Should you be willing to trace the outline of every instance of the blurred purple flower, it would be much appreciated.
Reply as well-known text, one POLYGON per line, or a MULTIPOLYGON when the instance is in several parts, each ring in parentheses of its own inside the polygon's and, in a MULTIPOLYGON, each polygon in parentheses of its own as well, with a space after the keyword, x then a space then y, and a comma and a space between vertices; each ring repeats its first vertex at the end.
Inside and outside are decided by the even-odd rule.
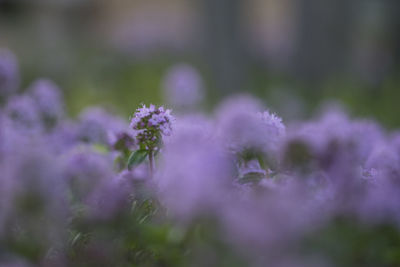
POLYGON ((64 106, 62 94, 60 89, 52 81, 44 79, 39 79, 32 84, 28 90, 34 101, 36 102, 37 108, 41 116, 45 123, 52 126, 59 120, 64 116, 64 106))
POLYGON ((239 166, 246 165, 246 161, 261 157, 266 159, 269 163, 269 167, 275 165, 276 154, 285 134, 285 127, 279 117, 267 111, 261 113, 262 105, 256 100, 247 96, 241 96, 226 100, 217 110, 217 135, 219 139, 230 151, 238 156, 239 166))
POLYGON ((63 153, 66 151, 68 151, 79 143, 78 132, 78 126, 76 122, 69 120, 65 119, 60 121, 45 138, 46 138, 54 152, 63 153))
POLYGON ((101 181, 99 185, 95 187, 93 192, 90 194, 86 200, 86 204, 88 207, 88 215, 90 219, 95 221, 104 220, 108 220, 114 218, 121 212, 129 210, 129 198, 133 191, 133 184, 127 180, 121 179, 116 179, 114 176, 110 179, 101 181))
POLYGON ((201 136, 196 130, 185 129, 175 131, 171 139, 166 145, 163 153, 158 172, 156 173, 155 180, 158 187, 161 200, 172 213, 185 220, 189 220, 202 213, 215 212, 219 209, 219 203, 224 197, 225 187, 231 183, 232 171, 232 164, 228 156, 218 144, 209 139, 205 136, 201 136))
POLYGON ((39 111, 36 103, 30 96, 26 95, 20 95, 18 96, 14 96, 10 98, 5 108, 4 112, 7 117, 10 121, 13 127, 21 132, 26 134, 35 133, 40 133, 43 129, 43 125, 41 121, 39 111))
POLYGON ((100 154, 87 147, 78 147, 65 154, 67 155, 63 159, 63 176, 71 191, 72 195, 74 201, 83 202, 90 196, 103 181, 110 179, 115 176, 112 167, 112 159, 104 155, 100 154))
POLYGON ((171 67, 164 78, 163 84, 164 94, 168 104, 178 109, 191 109, 197 106, 203 100, 204 96, 204 87, 202 79, 200 75, 195 68, 187 64, 178 64, 171 67))
POLYGON ((0 183, 3 190, 7 190, 6 194, 1 198, 5 203, 6 208, 0 220, 3 224, 4 231, 1 235, 2 239, 15 244, 24 244, 35 248, 36 257, 43 259, 50 248, 55 248, 56 244, 61 244, 65 241, 68 211, 65 183, 61 180, 60 170, 57 159, 41 142, 37 143, 35 141, 20 149, 16 150, 9 154, 2 162, 0 166, 2 174, 0 178, 0 183))
POLYGON ((82 111, 79 117, 78 132, 78 138, 82 141, 90 143, 98 143, 102 144, 109 145, 115 137, 116 134, 125 131, 127 127, 126 123, 121 119, 117 117, 112 115, 101 108, 97 107, 90 107, 82 111))

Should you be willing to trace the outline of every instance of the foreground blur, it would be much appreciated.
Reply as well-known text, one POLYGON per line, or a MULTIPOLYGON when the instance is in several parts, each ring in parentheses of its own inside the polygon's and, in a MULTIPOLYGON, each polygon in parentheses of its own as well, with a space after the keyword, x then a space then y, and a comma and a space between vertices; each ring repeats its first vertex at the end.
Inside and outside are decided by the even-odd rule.
POLYGON ((281 118, 267 110, 259 100, 248 95, 238 95, 228 98, 218 105, 214 112, 208 115, 198 111, 197 105, 201 98, 201 84, 190 67, 179 66, 171 72, 166 91, 177 96, 170 103, 177 107, 171 133, 163 139, 164 145, 156 159, 154 176, 150 177, 146 161, 132 169, 127 168, 126 157, 129 152, 138 149, 138 142, 128 120, 114 115, 99 107, 91 107, 81 112, 76 120, 65 115, 62 92, 51 80, 39 79, 22 92, 18 86, 19 76, 15 59, 10 52, 2 51, 0 59, 0 94, 1 98, 0 129, 0 266, 7 266, 292 266, 398 266, 400 238, 400 135, 396 132, 387 132, 373 121, 351 119, 337 104, 328 106, 313 120, 285 125, 281 118), (179 72, 195 82, 179 79, 179 72))

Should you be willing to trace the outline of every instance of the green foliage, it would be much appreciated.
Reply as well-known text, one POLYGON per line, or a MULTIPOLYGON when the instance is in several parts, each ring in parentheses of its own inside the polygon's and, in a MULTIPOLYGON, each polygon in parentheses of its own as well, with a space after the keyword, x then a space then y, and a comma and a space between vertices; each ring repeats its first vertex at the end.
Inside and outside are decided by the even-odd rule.
POLYGON ((400 266, 400 233, 395 225, 388 224, 370 225, 364 225, 350 218, 338 218, 324 228, 316 230, 306 237, 301 249, 303 255, 321 254, 336 265, 334 266, 351 267, 355 266, 374 267, 378 266, 383 267, 391 267, 400 266))
POLYGON ((313 156, 307 144, 300 140, 294 140, 289 143, 285 149, 283 160, 283 163, 286 168, 291 170, 295 169, 301 173, 305 173, 309 172, 312 168, 313 156))
POLYGON ((140 149, 139 150, 132 152, 128 159, 128 161, 127 165, 129 170, 133 168, 133 167, 138 165, 144 161, 148 155, 148 150, 140 149))

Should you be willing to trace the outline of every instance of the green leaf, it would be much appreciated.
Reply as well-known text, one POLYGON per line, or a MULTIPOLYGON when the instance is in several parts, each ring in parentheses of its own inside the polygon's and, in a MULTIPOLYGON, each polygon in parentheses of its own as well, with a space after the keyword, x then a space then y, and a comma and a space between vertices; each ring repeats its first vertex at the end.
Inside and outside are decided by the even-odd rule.
POLYGON ((143 149, 140 149, 136 151, 131 153, 128 160, 128 167, 129 171, 133 167, 137 165, 138 165, 144 161, 148 154, 148 151, 143 149))
POLYGON ((71 246, 73 246, 82 238, 82 234, 79 232, 72 238, 71 242, 71 246))

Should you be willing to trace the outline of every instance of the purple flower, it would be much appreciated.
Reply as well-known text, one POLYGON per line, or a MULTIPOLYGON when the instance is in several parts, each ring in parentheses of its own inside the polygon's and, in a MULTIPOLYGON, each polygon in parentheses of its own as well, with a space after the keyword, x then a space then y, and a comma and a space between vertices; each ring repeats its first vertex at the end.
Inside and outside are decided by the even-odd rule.
POLYGON ((171 114, 171 110, 167 109, 165 110, 162 106, 157 108, 151 104, 148 108, 144 105, 136 110, 134 116, 131 120, 130 127, 132 128, 138 143, 144 145, 148 149, 154 150, 161 143, 162 139, 162 135, 167 136, 171 134, 172 126, 172 122, 174 121, 174 117, 171 114))
POLYGON ((63 163, 63 176, 71 191, 73 200, 84 202, 96 189, 103 181, 110 179, 115 176, 112 167, 112 159, 96 152, 86 147, 77 147, 66 154, 63 163))
POLYGON ((252 187, 242 186, 235 192, 230 191, 230 195, 219 210, 218 219, 222 225, 221 229, 225 239, 239 251, 249 256, 251 261, 270 262, 274 255, 280 251, 285 251, 285 257, 290 257, 290 244, 296 240, 303 234, 314 227, 316 227, 324 221, 327 212, 313 204, 314 200, 309 193, 294 183, 290 183, 284 184, 276 182, 274 186, 266 187, 260 184, 252 187))
MULTIPOLYGON (((184 132, 189 132, 193 134, 197 134, 202 140, 204 138, 209 140, 216 139, 215 132, 215 127, 214 122, 203 114, 199 113, 192 113, 185 115, 178 115, 174 121, 174 131, 179 132, 177 133, 184 132)), ((167 144, 170 140, 174 140, 174 132, 172 132, 170 136, 165 136, 164 140, 167 144)))
POLYGON ((104 180, 94 188, 93 192, 91 193, 85 201, 88 209, 88 217, 96 222, 104 220, 108 220, 114 218, 120 213, 128 210, 129 198, 133 191, 133 184, 126 180, 120 179, 116 179, 116 177, 112 177, 111 179, 104 180))
POLYGON ((172 213, 185 220, 189 220, 199 214, 218 211, 219 204, 224 198, 226 187, 230 184, 233 171, 233 165, 229 157, 221 147, 215 142, 200 134, 195 129, 185 128, 187 129, 176 130, 163 151, 159 169, 155 176, 155 180, 158 187, 160 196, 163 202, 172 213))
POLYGON ((79 117, 78 134, 78 138, 82 141, 90 143, 98 143, 108 145, 115 139, 115 135, 126 130, 127 126, 123 120, 117 117, 112 115, 101 108, 95 107, 89 107, 82 112, 79 117))
POLYGON ((52 149, 57 153, 63 153, 66 151, 68 151, 79 143, 79 137, 78 132, 79 128, 77 123, 73 121, 65 119, 60 121, 52 130, 46 137, 45 137, 51 146, 52 149))
POLYGON ((202 100, 204 96, 204 89, 203 82, 199 73, 192 66, 185 64, 177 64, 170 68, 164 79, 163 84, 164 91, 167 102, 172 106, 178 108, 183 109, 192 108, 199 104, 202 100))
MULTIPOLYGON (((62 165, 63 175, 69 190, 70 196, 70 203, 72 207, 77 205, 83 208, 82 218, 97 223, 100 221, 112 219, 121 212, 126 210, 130 194, 132 193, 133 188, 133 184, 125 179, 120 179, 117 174, 113 171, 113 160, 111 156, 98 153, 87 147, 77 147, 64 156, 62 165)), ((82 209, 77 211, 82 212, 82 209)))
MULTIPOLYGON (((285 134, 285 127, 279 117, 267 111, 261 113, 262 105, 256 100, 246 96, 240 96, 232 99, 228 99, 217 111, 216 129, 218 138, 227 148, 229 151, 237 156, 237 163, 239 170, 239 176, 247 171, 241 169, 246 168, 247 162, 256 159, 261 160, 265 163, 268 162, 268 168, 276 168, 277 162, 276 163, 278 149, 285 134)), ((261 167, 256 173, 264 173, 261 167)))
POLYGON ((266 124, 262 122, 261 116, 257 115, 263 108, 261 104, 257 100, 247 96, 237 96, 226 100, 219 106, 216 112, 216 131, 220 139, 231 151, 236 153, 252 147, 259 147, 266 148, 267 144, 270 142, 264 130, 267 130, 266 124))
POLYGON ((10 121, 13 127, 18 130, 26 134, 31 133, 39 133, 43 130, 43 125, 41 121, 39 112, 36 103, 30 96, 26 95, 20 95, 18 96, 14 96, 10 98, 5 108, 4 112, 7 117, 10 121))
POLYGON ((60 88, 57 87, 52 81, 44 79, 39 79, 32 84, 28 90, 34 101, 36 102, 37 108, 43 120, 47 124, 53 125, 64 116, 64 105, 60 88))
MULTIPOLYGON (((384 135, 381 129, 375 124, 368 121, 350 120, 344 112, 338 111, 329 111, 322 115, 318 120, 295 125, 293 125, 289 128, 286 140, 281 147, 283 154, 287 160, 295 160, 295 153, 298 153, 297 162, 303 161, 302 164, 312 164, 308 166, 313 169, 320 168, 333 171, 353 169, 357 169, 363 165, 375 146, 384 140, 384 135), (337 166, 337 164, 349 164, 349 166, 337 166), (303 160, 300 157, 300 150, 303 155, 303 160)), ((336 174, 339 177, 343 175, 336 174)))
POLYGON ((16 244, 27 244, 34 247, 37 254, 35 257, 44 258, 45 253, 57 244, 61 244, 65 241, 68 211, 68 208, 66 204, 67 196, 65 188, 65 183, 60 179, 61 175, 57 158, 41 142, 31 141, 28 145, 10 152, 0 165, 1 175, 0 180, 1 190, 7 190, 6 194, 1 196, 2 203, 4 200, 5 210, 0 211, 0 227, 2 225, 5 231, 0 234, 2 240, 16 244))

